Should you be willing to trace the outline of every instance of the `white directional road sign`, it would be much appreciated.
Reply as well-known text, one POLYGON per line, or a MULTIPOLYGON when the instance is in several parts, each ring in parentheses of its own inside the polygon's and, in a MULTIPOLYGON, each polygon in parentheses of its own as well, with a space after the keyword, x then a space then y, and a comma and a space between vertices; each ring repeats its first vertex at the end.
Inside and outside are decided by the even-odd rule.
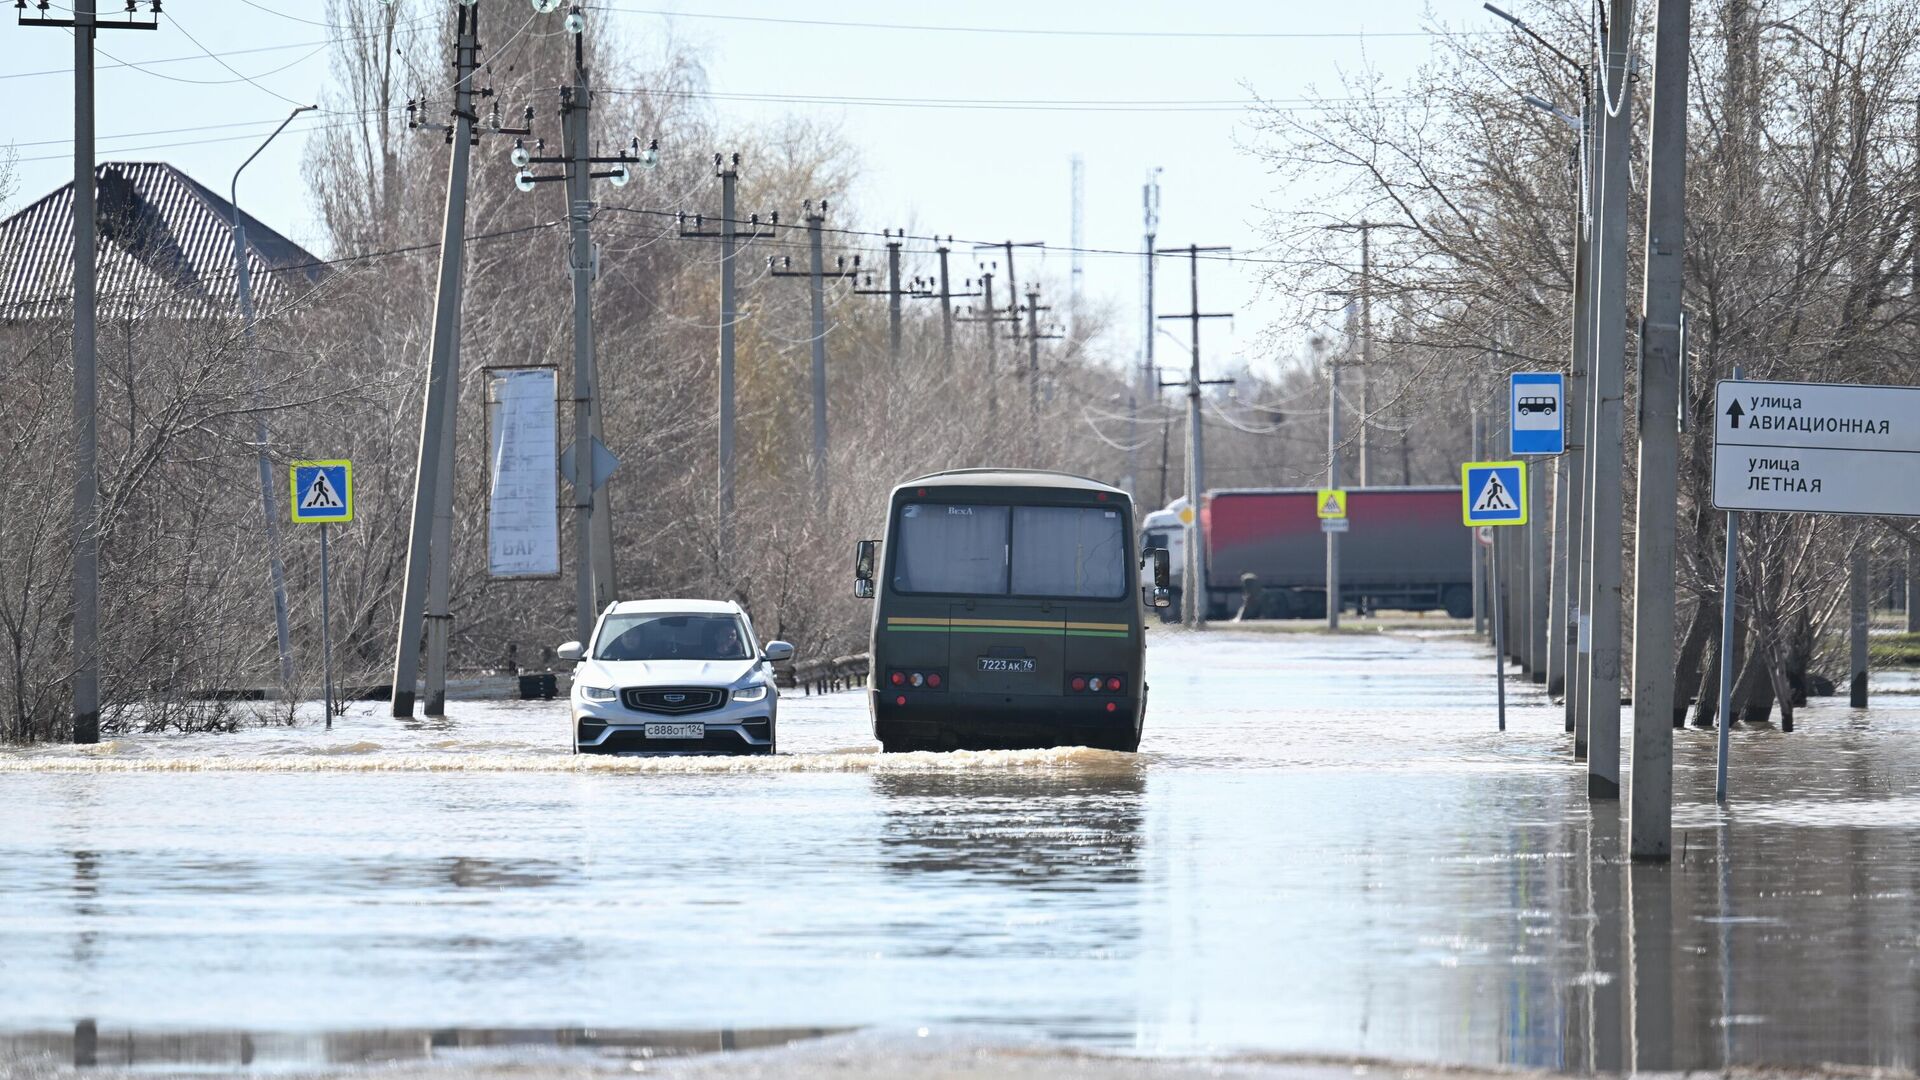
POLYGON ((1725 510, 1920 516, 1920 388, 1728 380, 1717 383, 1713 487, 1715 508, 1725 510))

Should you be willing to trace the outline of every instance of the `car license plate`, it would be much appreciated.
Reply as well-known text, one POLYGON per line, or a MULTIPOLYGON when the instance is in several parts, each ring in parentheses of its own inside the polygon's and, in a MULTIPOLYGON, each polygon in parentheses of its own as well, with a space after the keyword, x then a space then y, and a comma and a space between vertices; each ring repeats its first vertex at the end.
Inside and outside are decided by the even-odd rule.
POLYGON ((1030 673, 1035 671, 1035 660, 1031 658, 1012 658, 978 657, 978 670, 984 672, 1030 673))
POLYGON ((703 739, 705 734, 704 723, 649 723, 644 725, 644 737, 651 739, 703 739))

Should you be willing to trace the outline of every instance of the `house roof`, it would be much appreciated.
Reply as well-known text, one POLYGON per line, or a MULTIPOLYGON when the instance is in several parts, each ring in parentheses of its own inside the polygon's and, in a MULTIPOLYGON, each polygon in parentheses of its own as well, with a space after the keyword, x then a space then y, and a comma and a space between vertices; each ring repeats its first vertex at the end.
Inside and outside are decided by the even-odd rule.
MULTIPOLYGON (((103 316, 192 318, 237 310, 232 204, 172 165, 148 162, 107 162, 96 166, 96 261, 98 309, 103 316)), ((72 183, 66 184, 0 223, 0 319, 15 320, 63 316, 72 300, 72 183)), ((268 311, 322 278, 326 269, 315 255, 243 212, 252 296, 256 311, 268 311)))

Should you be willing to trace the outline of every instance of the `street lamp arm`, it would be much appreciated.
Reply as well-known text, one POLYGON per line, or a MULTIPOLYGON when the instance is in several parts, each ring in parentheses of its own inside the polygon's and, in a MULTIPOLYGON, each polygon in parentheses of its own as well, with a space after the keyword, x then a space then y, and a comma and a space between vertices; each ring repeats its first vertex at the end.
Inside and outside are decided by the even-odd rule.
POLYGON ((1589 93, 1586 68, 1536 32, 1522 20, 1491 3, 1483 3, 1483 8, 1510 24, 1565 64, 1574 72, 1581 82, 1583 97, 1589 93))
POLYGON ((295 108, 266 139, 234 172, 230 186, 230 203, 234 208, 236 228, 238 226, 240 213, 237 200, 237 184, 241 173, 291 122, 294 118, 303 113, 317 109, 318 105, 307 105, 295 108))

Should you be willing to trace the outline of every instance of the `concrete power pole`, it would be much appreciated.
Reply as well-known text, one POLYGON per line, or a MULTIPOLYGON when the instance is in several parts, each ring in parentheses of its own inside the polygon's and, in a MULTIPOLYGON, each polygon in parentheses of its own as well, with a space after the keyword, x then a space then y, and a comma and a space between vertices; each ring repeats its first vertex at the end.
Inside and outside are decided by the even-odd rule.
POLYGON ((1592 612, 1589 690, 1588 791, 1590 799, 1618 799, 1620 789, 1622 497, 1626 260, 1632 94, 1629 49, 1634 12, 1634 0, 1610 0, 1610 19, 1604 43, 1605 65, 1598 104, 1603 115, 1602 178, 1593 390, 1590 521, 1592 572, 1588 604, 1592 612))
POLYGON ((883 230, 887 255, 887 282, 884 288, 873 288, 871 275, 866 276, 867 287, 855 287, 852 292, 868 295, 884 295, 888 297, 889 359, 890 367, 897 370, 901 360, 902 342, 902 297, 919 297, 927 295, 921 291, 922 281, 916 277, 910 285, 903 285, 901 261, 905 230, 883 230))
POLYGON ((451 444, 448 417, 455 407, 457 344, 460 326, 458 309, 463 271, 467 181, 472 125, 471 78, 477 43, 477 7, 459 7, 456 55, 458 64, 447 195, 424 403, 390 704, 393 717, 409 717, 413 714, 428 593, 439 486, 450 471, 441 466, 451 444))
POLYGON ((156 29, 159 4, 150 4, 153 22, 134 22, 131 2, 126 22, 98 21, 95 0, 72 0, 70 18, 18 15, 18 25, 62 27, 72 29, 74 65, 74 125, 72 215, 73 246, 74 464, 72 516, 73 574, 72 724, 74 744, 93 744, 99 741, 98 569, 97 386, 95 347, 96 332, 94 47, 96 34, 103 29, 156 29))
POLYGON ((952 236, 942 238, 935 235, 934 239, 939 271, 938 281, 932 281, 916 276, 901 295, 915 299, 936 299, 940 303, 942 338, 942 374, 951 374, 954 362, 953 326, 955 321, 954 300, 981 295, 971 290, 972 283, 970 279, 966 282, 967 292, 955 292, 952 287, 949 270, 952 236))
POLYGON ((810 381, 812 405, 812 475, 817 505, 824 509, 827 503, 829 488, 828 459, 829 436, 828 415, 828 387, 824 293, 824 278, 856 278, 860 272, 859 257, 855 256, 849 268, 842 256, 832 271, 825 270, 822 234, 828 203, 821 199, 817 212, 810 201, 803 206, 808 235, 809 265, 808 270, 772 269, 771 277, 807 277, 809 284, 812 367, 810 381))
POLYGON ((1064 335, 1057 333, 1042 333, 1038 321, 1038 313, 1052 309, 1039 304, 1039 290, 1037 286, 1030 286, 1026 294, 1027 301, 1024 308, 1027 319, 1027 337, 1029 353, 1029 365, 1027 374, 1030 415, 1030 422, 1037 426, 1039 410, 1039 385, 1040 381, 1039 344, 1041 340, 1061 339, 1064 335))
MULTIPOLYGON (((744 234, 740 230, 736 196, 740 154, 714 154, 715 176, 721 181, 722 205, 718 229, 708 229, 703 215, 693 215, 693 228, 686 227, 687 214, 677 214, 680 239, 714 239, 720 242, 720 307, 718 331, 717 454, 718 566, 726 567, 732 550, 735 477, 736 378, 735 367, 738 312, 736 277, 738 246, 743 239, 748 243, 771 234, 762 231, 758 214, 753 215, 744 234)), ((777 225, 777 214, 770 223, 777 225)))
MULTIPOLYGON (((1341 367, 1336 356, 1330 352, 1327 360, 1328 374, 1328 464, 1326 485, 1331 489, 1341 488, 1343 435, 1341 421, 1341 367)), ((1325 578, 1325 615, 1327 630, 1338 630, 1342 606, 1341 597, 1340 533, 1328 532, 1324 534, 1326 555, 1325 578)))
POLYGON ((1186 254, 1190 262, 1190 311, 1186 313, 1161 315, 1160 319, 1184 319, 1190 321, 1191 347, 1189 376, 1186 382, 1188 438, 1187 496, 1193 520, 1188 529, 1183 592, 1185 623, 1191 629, 1204 629, 1208 602, 1203 511, 1205 483, 1201 386, 1232 382, 1228 380, 1202 380, 1201 373, 1200 325, 1203 319, 1232 317, 1230 313, 1202 313, 1199 306, 1198 275, 1199 254, 1231 251, 1230 247, 1189 245, 1184 248, 1159 249, 1154 254, 1186 254))
POLYGON ((1678 496, 1680 379, 1686 357, 1680 352, 1684 262, 1686 122, 1691 0, 1657 0, 1653 95, 1650 109, 1648 200, 1639 393, 1639 437, 1633 676, 1633 727, 1630 850, 1633 859, 1664 862, 1670 859, 1672 803, 1672 721, 1675 693, 1675 546, 1678 496))

